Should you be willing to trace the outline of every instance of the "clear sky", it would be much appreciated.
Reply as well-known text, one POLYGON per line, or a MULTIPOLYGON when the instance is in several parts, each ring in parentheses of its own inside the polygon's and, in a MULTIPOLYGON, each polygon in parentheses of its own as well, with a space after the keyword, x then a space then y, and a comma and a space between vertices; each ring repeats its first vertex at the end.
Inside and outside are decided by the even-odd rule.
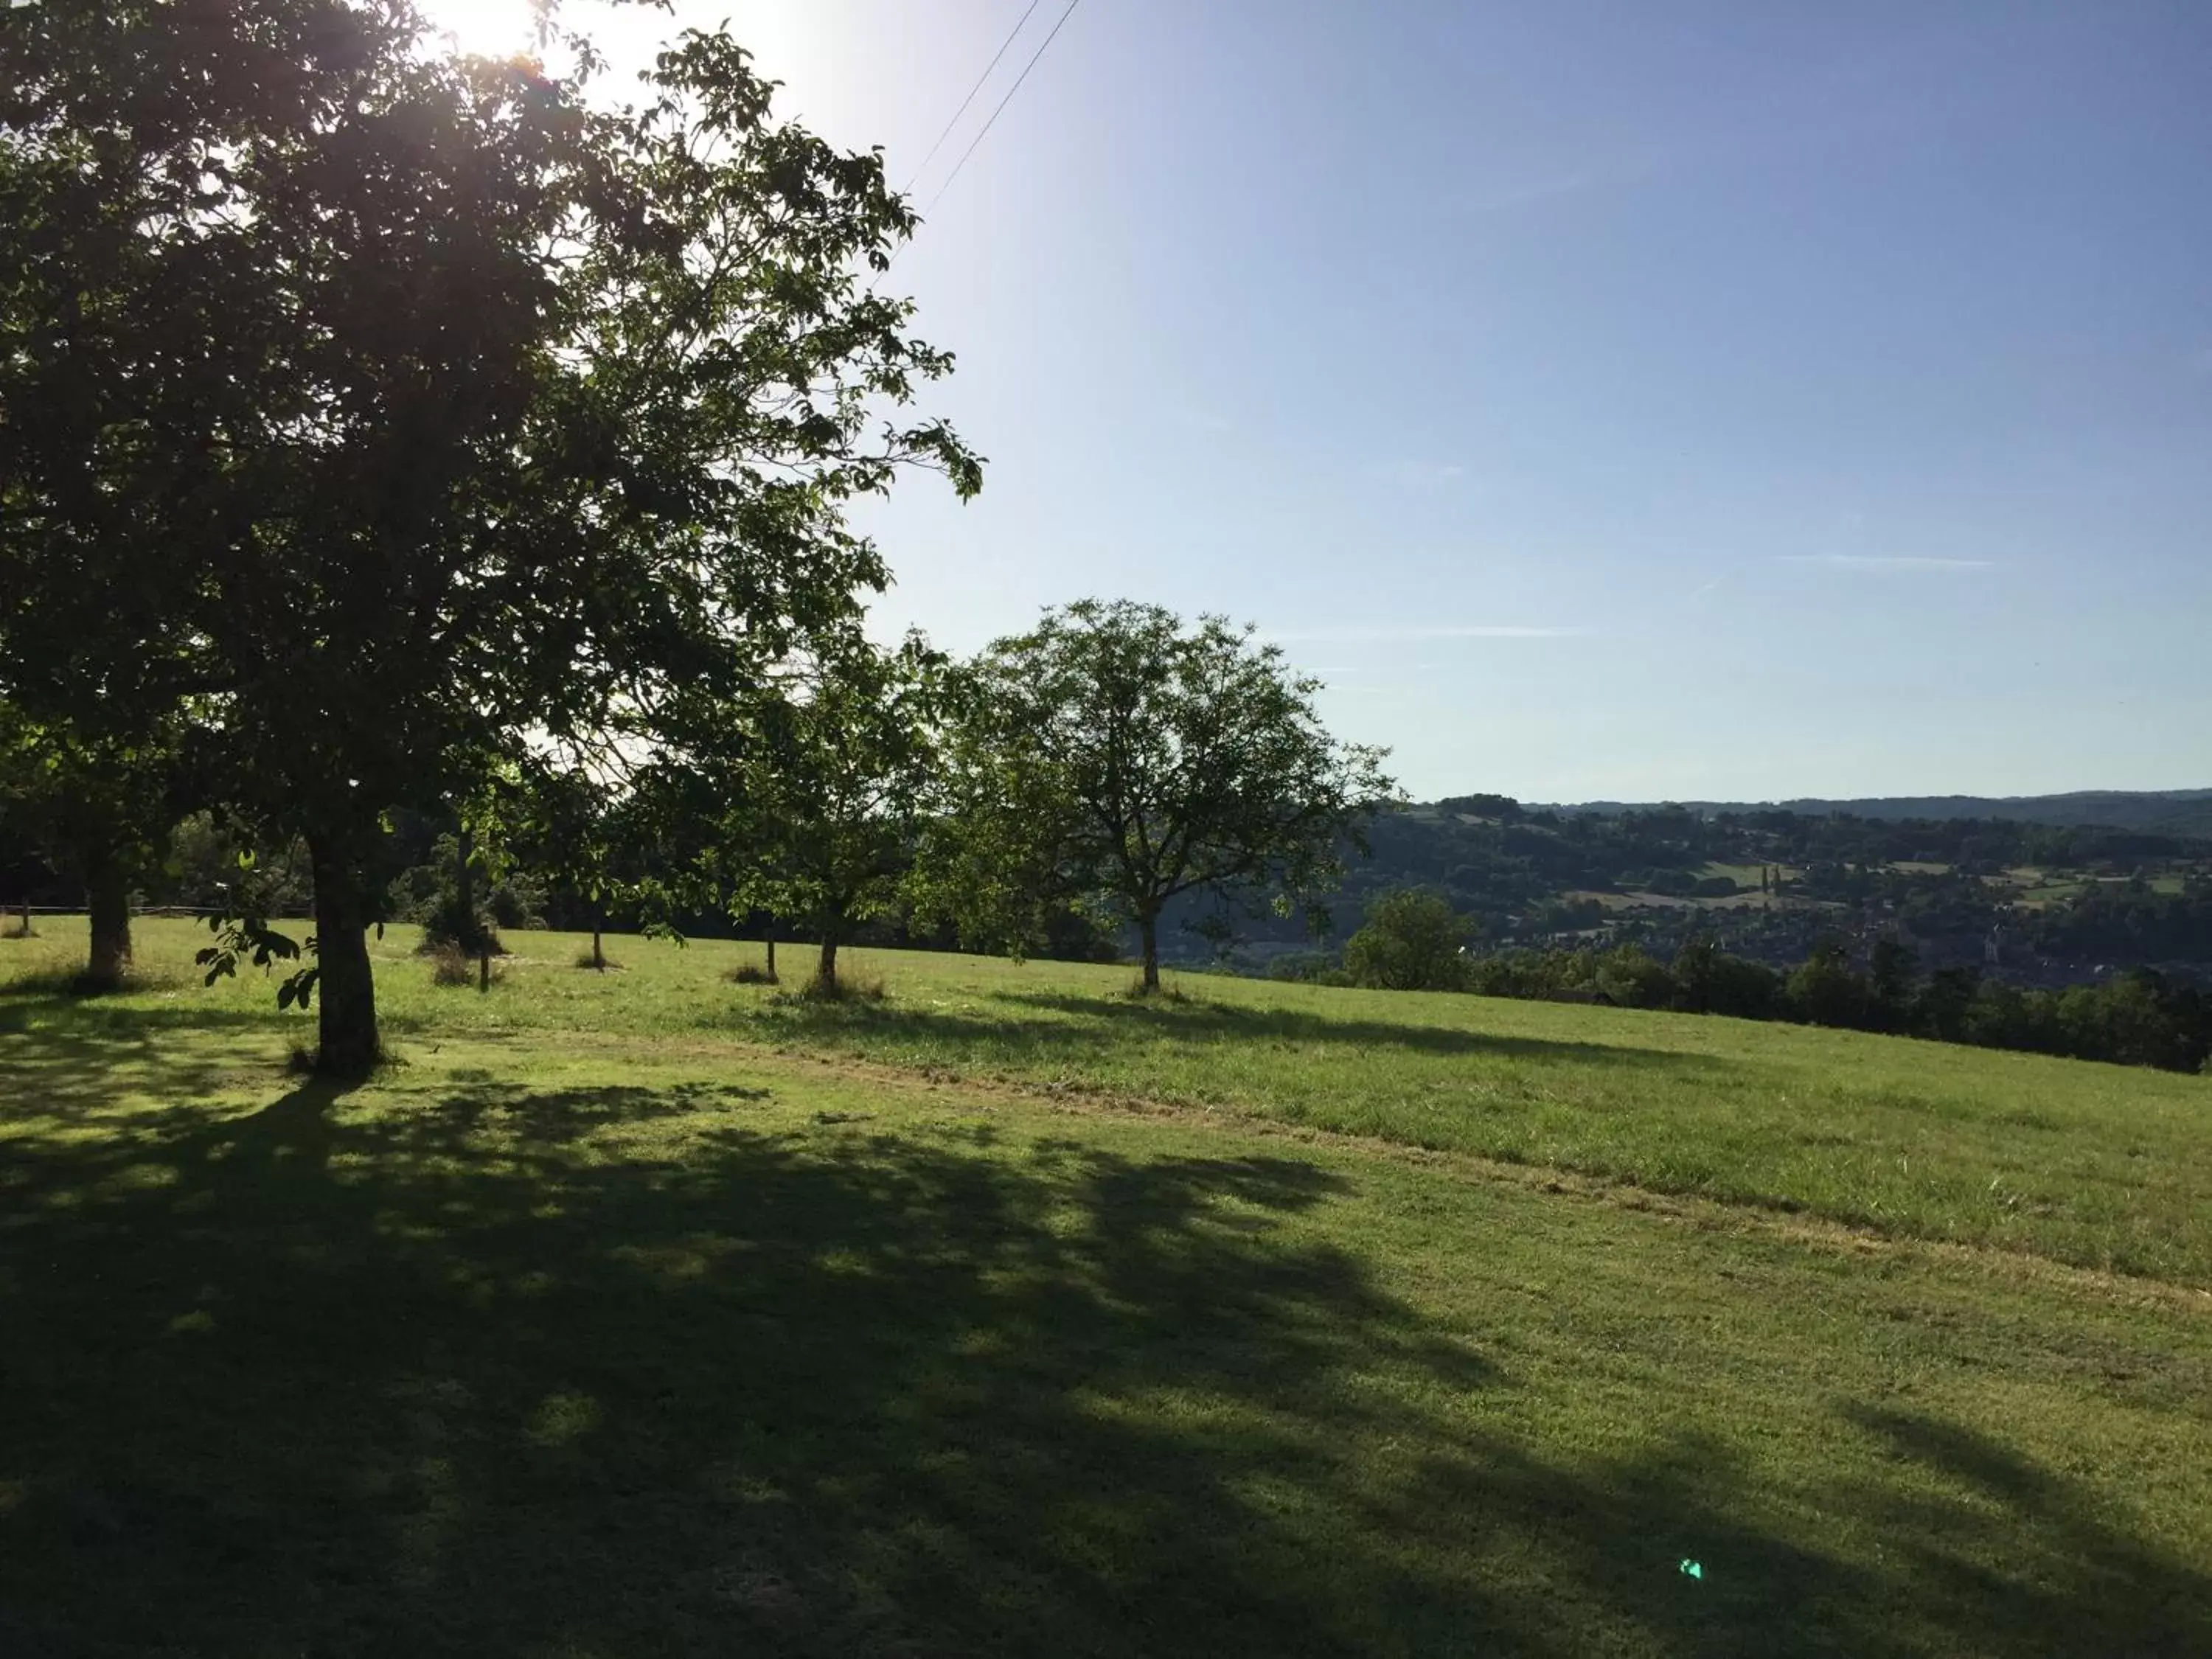
MULTIPOLYGON (((964 507, 926 477, 864 514, 898 578, 878 617, 967 651, 1070 598, 1127 596, 1253 621, 1329 683, 1324 707, 1340 735, 1387 744, 1415 796, 1492 789, 1537 799, 1832 796, 2212 786, 2212 4, 2186 0, 1468 3, 1419 0, 1085 0, 898 263, 892 280, 921 302, 918 332, 959 354, 959 374, 932 399, 990 459, 983 496, 964 507)), ((1028 0, 678 0, 678 21, 732 19, 799 117, 841 143, 882 145, 903 184, 1028 0)), ((1045 0, 916 189, 924 204, 1066 4, 1045 0)), ((430 0, 483 44, 520 0, 430 0)))

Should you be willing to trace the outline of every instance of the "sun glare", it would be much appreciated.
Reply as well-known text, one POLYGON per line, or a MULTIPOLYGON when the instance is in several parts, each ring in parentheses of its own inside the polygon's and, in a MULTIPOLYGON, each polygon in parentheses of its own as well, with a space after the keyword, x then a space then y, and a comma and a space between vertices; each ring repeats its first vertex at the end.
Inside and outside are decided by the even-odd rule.
POLYGON ((503 57, 532 49, 534 15, 530 0, 422 0, 422 13, 434 28, 451 38, 459 51, 491 57, 503 57))

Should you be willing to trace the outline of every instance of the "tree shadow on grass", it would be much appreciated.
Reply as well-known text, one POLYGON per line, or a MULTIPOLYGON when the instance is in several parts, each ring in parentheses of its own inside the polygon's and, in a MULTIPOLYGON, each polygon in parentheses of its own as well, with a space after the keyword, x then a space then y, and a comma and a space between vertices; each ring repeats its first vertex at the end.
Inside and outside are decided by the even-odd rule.
MULTIPOLYGON (((161 1039, 168 1024, 154 1011, 67 1002, 58 1005, 21 1004, 0 1009, 0 1120, 33 1115, 87 1123, 103 1115, 128 1114, 135 1123, 146 1108, 134 1096, 157 1097, 183 1105, 205 1099, 247 1076, 257 1087, 278 1075, 274 1064, 244 1068, 236 1060, 208 1053, 185 1053, 161 1039)), ((259 1019, 209 1009, 210 1029, 270 1029, 259 1019)))
POLYGON ((1881 1518, 1897 1547, 1958 1614, 1986 1613, 1990 1645, 1999 1652, 2212 1654, 2212 1577, 2150 1554, 2087 1511, 2066 1480, 1987 1435, 1926 1414, 1861 1406, 1846 1413, 1859 1426, 1887 1441, 1890 1456, 1938 1480, 1948 1489, 1908 1496, 1869 1486, 1855 1497, 1863 1512, 1881 1518), (2007 1559, 2014 1571, 2001 1586, 1987 1564, 2007 1559))
MULTIPOLYGON (((2066 1484, 1931 1426, 1881 1429, 1969 1474, 1984 1498, 2038 1528, 2031 1616, 2012 1610, 2023 1583, 1967 1571, 1943 1552, 1949 1515, 1898 1516, 1925 1555, 1878 1570, 1790 1542, 1722 1448, 1686 1444, 1626 1462, 1556 1462, 1485 1428, 1468 1404, 1512 1382, 1491 1358, 1431 1328, 1299 1218, 1342 1199, 1344 1178, 1293 1158, 1121 1157, 1067 1138, 1021 1146, 835 1122, 770 1132, 747 1121, 755 1095, 615 1088, 538 1091, 471 1077, 449 1092, 356 1101, 317 1081, 244 1118, 173 1113, 14 1150, 21 1179, 0 1230, 0 1647, 12 1655, 1248 1654, 2069 1652, 2096 1617, 2110 1652, 2203 1651, 2207 1583, 2089 1519, 2066 1484), (1715 1575, 1696 1584, 1674 1571, 1677 1540, 1705 1551, 1715 1575), (2107 1606, 2094 1601, 2118 1574, 2156 1594, 2107 1606)), ((1881 1492, 1838 1498, 1882 1514, 1881 1492)))
POLYGON ((821 1035, 908 1034, 924 1038, 935 1048, 995 1055, 1010 1050, 1076 1056, 1127 1050, 1133 1042, 1157 1036, 1194 1044, 1224 1042, 1395 1049, 1431 1055, 1583 1064, 1705 1075, 1736 1067, 1727 1059, 1697 1052, 1525 1037, 1455 1028, 1328 1017, 1298 1009, 1195 1001, 1174 1002, 1041 992, 1000 992, 989 1001, 1035 1011, 1045 1018, 992 1012, 987 1006, 952 1012, 896 1003, 815 1007, 781 1006, 749 1019, 821 1035))

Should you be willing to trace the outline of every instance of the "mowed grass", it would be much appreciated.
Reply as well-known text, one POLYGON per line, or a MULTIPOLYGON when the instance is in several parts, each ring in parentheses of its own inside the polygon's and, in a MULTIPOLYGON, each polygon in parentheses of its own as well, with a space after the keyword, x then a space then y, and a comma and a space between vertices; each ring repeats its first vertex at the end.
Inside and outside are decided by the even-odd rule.
POLYGON ((527 933, 491 994, 436 988, 397 934, 380 947, 380 983, 404 1062, 350 1092, 284 1075, 308 1022, 273 1013, 262 982, 204 991, 186 978, 188 929, 142 926, 150 989, 94 1004, 35 987, 82 939, 52 923, 44 941, 1 943, 0 1118, 0 1654, 2197 1654, 2212 1650, 2212 1300, 2201 1291, 2204 1080, 1659 1015, 1186 980, 1184 1004, 1130 1005, 1126 971, 862 953, 888 1001, 823 1011, 721 978, 758 947, 615 941, 617 974, 574 969, 577 939, 527 933), (2090 1171, 2145 1258, 2109 1274, 2058 1214, 1969 1226, 1939 1182, 1870 1231, 1832 1226, 1810 1184, 1845 1126, 1882 1156, 1963 1166, 2004 1148, 2048 1192, 2090 1171), (1668 1183, 1632 1160, 1705 1139, 1713 1174, 1668 1183), (2124 1190, 2138 1137, 2169 1166, 2124 1190), (1731 1160, 1771 1155, 1768 1176, 1734 1190, 1731 1160))
MULTIPOLYGON (((1131 969, 910 953, 853 952, 853 971, 886 979, 890 997, 829 1007, 724 977, 734 964, 762 960, 758 945, 620 939, 609 947, 623 969, 601 975, 574 968, 585 939, 517 933, 503 982, 489 994, 434 986, 409 930, 394 929, 379 946, 381 1002, 403 1054, 459 1034, 605 1048, 740 1042, 1076 1095, 1119 1096, 1455 1152, 1916 1237, 2027 1251, 2069 1264, 2212 1287, 2212 1079, 1813 1028, 1452 995, 1362 992, 1187 975, 1179 1002, 1131 1000, 1131 969)), ((155 1000, 173 1018, 242 1020, 311 1042, 312 1018, 275 1014, 272 988, 257 977, 204 992, 187 968, 197 932, 181 921, 142 924, 149 967, 173 981, 155 1000)), ((82 945, 52 928, 50 939, 5 949, 64 964, 82 945)), ((787 988, 811 972, 811 951, 786 945, 778 952, 787 988)))

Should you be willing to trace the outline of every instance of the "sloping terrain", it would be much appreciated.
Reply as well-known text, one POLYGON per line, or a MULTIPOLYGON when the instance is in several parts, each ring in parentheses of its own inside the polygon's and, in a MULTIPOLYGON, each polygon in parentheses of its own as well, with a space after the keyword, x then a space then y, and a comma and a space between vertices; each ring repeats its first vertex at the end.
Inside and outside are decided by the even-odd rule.
POLYGON ((1187 980, 1182 1002, 1129 1004, 1122 971, 879 954, 888 999, 823 1009, 722 978, 755 947, 617 941, 618 973, 577 971, 574 939, 525 934, 493 992, 438 988, 395 934, 379 965, 402 1063, 349 1093, 283 1074, 302 1028, 255 981, 206 992, 187 977, 188 928, 146 925, 147 991, 90 1005, 39 988, 73 939, 0 945, 0 1649, 11 1654, 1472 1653, 2186 1654, 2212 1650, 2212 1342, 2204 1079, 1686 1017, 1187 980))

